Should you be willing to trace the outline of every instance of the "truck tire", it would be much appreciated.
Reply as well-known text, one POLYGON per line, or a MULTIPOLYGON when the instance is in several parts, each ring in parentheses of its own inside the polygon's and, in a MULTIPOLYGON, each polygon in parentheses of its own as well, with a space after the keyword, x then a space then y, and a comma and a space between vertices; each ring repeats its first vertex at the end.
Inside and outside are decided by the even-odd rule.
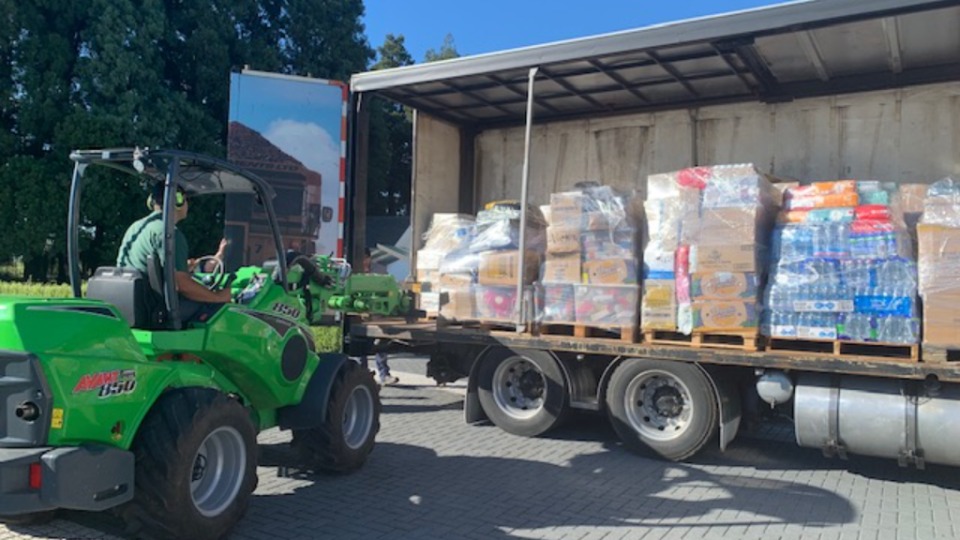
POLYGON ((161 397, 145 419, 131 447, 136 457, 134 499, 119 511, 127 526, 127 532, 142 538, 175 538, 216 539, 224 537, 242 517, 257 483, 257 455, 256 432, 248 411, 238 402, 218 392, 207 389, 185 389, 171 392, 161 397))
POLYGON ((310 468, 339 473, 349 472, 361 468, 375 445, 375 437, 380 427, 381 404, 379 399, 378 388, 371 374, 354 361, 347 361, 339 371, 331 392, 324 423, 318 428, 293 430, 292 446, 303 464, 310 468))
POLYGON ((707 377, 695 364, 639 359, 628 359, 615 368, 604 397, 609 417, 617 434, 628 448, 642 454, 655 454, 672 461, 681 461, 693 456, 717 434, 719 413, 717 399, 707 377))
POLYGON ((563 421, 567 407, 566 384, 559 364, 551 354, 543 350, 498 348, 490 351, 483 356, 476 375, 479 401, 484 412, 495 425, 508 433, 529 437, 540 435, 559 425, 563 421))

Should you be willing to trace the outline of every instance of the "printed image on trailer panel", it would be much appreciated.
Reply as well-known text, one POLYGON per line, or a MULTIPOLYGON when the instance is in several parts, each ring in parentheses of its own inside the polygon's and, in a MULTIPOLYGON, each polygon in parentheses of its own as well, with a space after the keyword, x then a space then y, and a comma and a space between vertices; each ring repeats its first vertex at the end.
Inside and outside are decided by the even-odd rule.
MULTIPOLYGON (((346 90, 339 82, 255 72, 244 72, 231 75, 230 118, 228 138, 228 159, 250 170, 270 183, 276 194, 274 203, 284 248, 307 254, 342 254, 342 233, 339 225, 344 165, 342 158, 346 133, 344 118, 346 90)), ((233 195, 227 198, 226 222, 233 255, 239 254, 240 264, 257 264, 276 257, 264 208, 250 196, 233 195)))

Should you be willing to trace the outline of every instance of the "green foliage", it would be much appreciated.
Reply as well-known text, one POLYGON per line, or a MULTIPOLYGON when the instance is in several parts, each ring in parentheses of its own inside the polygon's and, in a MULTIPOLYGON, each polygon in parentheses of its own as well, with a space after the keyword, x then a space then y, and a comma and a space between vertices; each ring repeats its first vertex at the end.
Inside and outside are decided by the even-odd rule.
MULTIPOLYGON (((401 105, 383 100, 375 100, 371 106, 369 132, 368 215, 405 215, 409 212, 412 150, 412 125, 410 115, 401 105)), ((415 63, 406 49, 403 36, 388 34, 383 44, 377 49, 378 60, 372 67, 376 70, 406 66, 415 63)))
MULTIPOLYGON (((71 287, 67 284, 49 284, 10 282, 0 281, 0 296, 23 296, 49 298, 67 298, 72 297, 72 292, 71 287)), ((84 286, 81 290, 86 290, 84 286)))
POLYGON ((460 57, 459 53, 456 49, 453 36, 449 33, 445 36, 444 41, 439 50, 428 49, 425 54, 425 62, 432 62, 460 57))
MULTIPOLYGON (((177 148, 224 156, 229 102, 229 72, 244 68, 346 80, 351 73, 363 70, 374 55, 363 34, 361 0, 0 0, 0 224, 7 231, 0 239, 0 262, 23 255, 25 277, 44 281, 52 268, 57 279, 64 280, 66 204, 71 167, 68 153, 75 148, 134 146, 177 148)), ((81 261, 87 274, 99 265, 113 264, 118 244, 127 225, 145 213, 145 192, 134 182, 119 182, 105 174, 87 182, 81 217, 85 237, 81 239, 81 261)), ((213 251, 222 233, 222 204, 200 200, 184 225, 194 256, 213 251)))

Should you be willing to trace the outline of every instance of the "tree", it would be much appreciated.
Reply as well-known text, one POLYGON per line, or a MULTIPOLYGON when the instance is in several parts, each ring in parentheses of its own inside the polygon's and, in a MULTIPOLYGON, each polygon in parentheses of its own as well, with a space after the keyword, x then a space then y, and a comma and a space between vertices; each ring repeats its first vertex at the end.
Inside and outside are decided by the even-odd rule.
MULTIPOLYGON (((405 215, 409 212, 411 172, 412 126, 410 116, 403 106, 396 103, 378 99, 371 104, 369 126, 368 215, 405 215)), ((404 37, 387 34, 383 44, 377 49, 378 59, 371 69, 378 70, 412 65, 414 61, 405 46, 404 37)))
POLYGON ((439 51, 432 49, 428 49, 425 54, 425 62, 431 62, 461 57, 456 49, 453 36, 448 33, 445 37, 443 43, 440 47, 439 51))
MULTIPOLYGON (((346 79, 350 73, 362 70, 374 56, 363 35, 361 0, 0 0, 0 224, 7 231, 0 239, 0 260, 23 254, 30 279, 47 279, 47 262, 64 259, 66 204, 71 164, 67 157, 71 148, 123 146, 173 147, 224 156, 229 100, 229 73, 245 66, 260 70, 346 79)), ((110 180, 89 183, 81 212, 86 237, 82 238, 82 254, 89 268, 113 263, 120 237, 128 223, 143 214, 145 193, 136 183, 110 180)), ((184 224, 194 252, 211 251, 219 239, 223 217, 216 200, 191 205, 191 218, 184 224)))

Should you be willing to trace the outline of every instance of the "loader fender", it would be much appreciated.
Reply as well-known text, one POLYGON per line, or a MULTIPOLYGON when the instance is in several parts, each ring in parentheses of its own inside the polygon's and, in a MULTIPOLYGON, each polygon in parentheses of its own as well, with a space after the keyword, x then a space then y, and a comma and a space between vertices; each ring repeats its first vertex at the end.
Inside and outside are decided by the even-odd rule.
POLYGON ((323 424, 332 386, 338 372, 346 362, 358 362, 345 355, 337 353, 327 353, 319 355, 320 360, 316 370, 311 377, 300 403, 280 408, 277 413, 278 426, 282 429, 308 429, 317 427, 323 424))

